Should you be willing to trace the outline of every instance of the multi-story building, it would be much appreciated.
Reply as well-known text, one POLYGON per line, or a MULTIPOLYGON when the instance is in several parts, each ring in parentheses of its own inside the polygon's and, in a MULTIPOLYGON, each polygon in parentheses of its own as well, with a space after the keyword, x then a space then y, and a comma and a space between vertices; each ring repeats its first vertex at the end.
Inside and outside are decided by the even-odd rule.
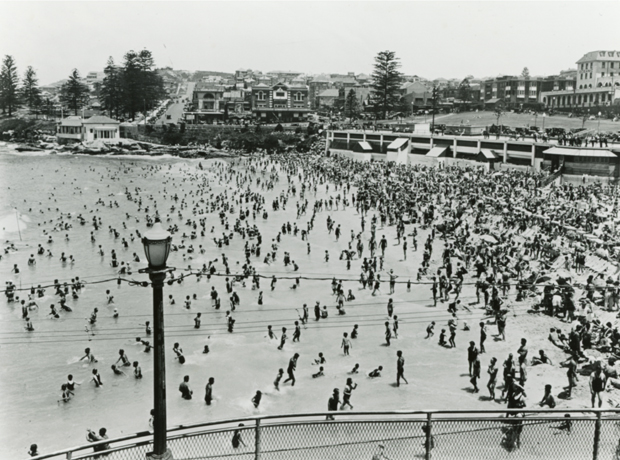
POLYGON ((427 106, 431 104, 430 100, 432 97, 432 88, 418 81, 419 82, 406 82, 401 85, 401 93, 407 104, 413 108, 411 109, 419 109, 427 106))
POLYGON ((595 110, 613 105, 620 104, 620 51, 593 51, 587 53, 576 62, 578 66, 573 86, 563 89, 559 87, 543 92, 542 101, 548 108, 595 110))
POLYGON ((502 76, 491 80, 487 80, 481 83, 480 90, 480 97, 487 107, 492 106, 502 100, 506 108, 532 108, 537 107, 540 102, 540 95, 543 86, 544 78, 538 77, 525 78, 521 76, 502 76))
POLYGON ((319 75, 312 78, 312 80, 308 82, 309 92, 309 99, 311 108, 315 109, 319 107, 318 95, 324 91, 328 89, 332 88, 332 83, 330 77, 326 75, 319 75))
POLYGON ((105 73, 101 71, 102 72, 89 72, 86 76, 85 82, 91 91, 95 89, 95 85, 98 84, 102 84, 105 77, 105 73))
POLYGON ((293 85, 280 82, 270 87, 263 84, 258 84, 252 88, 252 111, 256 120, 262 122, 268 123, 283 122, 298 122, 305 121, 309 112, 309 88, 305 85, 293 85))
POLYGON ((213 123, 214 121, 221 120, 225 117, 225 112, 224 93, 227 91, 225 86, 209 82, 197 82, 193 90, 192 109, 190 112, 186 112, 185 116, 186 120, 194 122, 202 122, 213 123))
POLYGON ((236 84, 223 93, 223 104, 226 119, 247 119, 252 117, 251 96, 251 89, 245 87, 244 84, 236 84))
POLYGON ((317 99, 317 108, 326 107, 330 107, 330 108, 335 106, 336 102, 340 96, 340 90, 336 88, 331 88, 325 90, 318 94, 317 99))

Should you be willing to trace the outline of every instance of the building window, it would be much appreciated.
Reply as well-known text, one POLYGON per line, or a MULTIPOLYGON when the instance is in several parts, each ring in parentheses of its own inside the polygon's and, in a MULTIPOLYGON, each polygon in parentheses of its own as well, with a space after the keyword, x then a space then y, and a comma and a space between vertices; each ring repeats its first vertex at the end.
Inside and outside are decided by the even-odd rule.
POLYGON ((592 76, 592 72, 589 73, 589 77, 591 80, 592 76))
POLYGON ((601 75, 601 77, 605 77, 605 72, 602 72, 601 75))
POLYGON ((281 98, 285 97, 285 92, 283 91, 276 91, 275 96, 279 98, 281 98))
POLYGON ((257 100, 262 101, 266 100, 265 99, 265 93, 263 91, 259 91, 257 94, 257 100))
POLYGON ((297 101, 302 101, 304 100, 304 96, 303 93, 299 92, 296 92, 294 96, 294 100, 297 101))

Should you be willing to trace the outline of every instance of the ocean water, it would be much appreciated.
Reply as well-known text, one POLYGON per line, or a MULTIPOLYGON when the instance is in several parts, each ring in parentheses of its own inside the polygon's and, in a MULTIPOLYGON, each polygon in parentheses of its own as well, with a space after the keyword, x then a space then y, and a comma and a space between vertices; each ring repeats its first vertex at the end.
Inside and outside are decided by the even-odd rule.
MULTIPOLYGON (((196 200, 226 191, 232 200, 235 182, 222 178, 219 160, 202 161, 205 171, 197 169, 198 161, 167 157, 149 158, 32 154, 16 154, 7 146, 0 146, 0 226, 2 250, 12 242, 18 251, 9 251, 0 261, 0 283, 12 279, 19 288, 69 281, 76 276, 88 283, 77 301, 67 300, 74 312, 62 312, 57 320, 49 316, 50 304, 59 302, 51 287, 30 314, 36 332, 25 332, 19 304, 0 299, 0 459, 25 457, 30 443, 37 443, 42 454, 86 443, 86 429, 107 428, 110 438, 148 430, 153 378, 152 358, 134 339, 144 336, 144 323, 152 318, 152 289, 115 283, 116 270, 110 266, 110 251, 115 248, 119 261, 129 262, 134 274, 126 278, 147 281, 137 270, 146 265, 140 241, 128 239, 136 230, 145 233, 145 214, 154 215, 155 207, 181 229, 173 238, 178 245, 191 230, 185 223, 196 200), (126 367, 127 376, 115 376, 110 369, 122 347, 131 361, 139 361, 144 377, 137 381, 126 367), (70 373, 78 383, 73 400, 59 403, 62 386, 70 373), (93 335, 86 330, 86 319, 96 307, 100 311, 93 335), (88 346, 99 362, 93 365, 78 361, 88 346), (96 389, 90 379, 92 368, 98 368, 105 385, 96 389), (170 212, 174 193, 186 201, 188 207, 170 212), (126 187, 144 203, 141 212, 125 195, 126 187), (36 256, 38 244, 52 251, 54 257, 36 256), (62 220, 73 225, 69 230, 53 231, 62 220), (73 265, 59 261, 62 252, 75 258, 73 265), (93 215, 103 220, 98 232, 92 225, 93 215), (198 196, 203 178, 210 190, 198 196), (118 240, 107 230, 111 227, 121 232, 118 240), (28 267, 29 254, 35 254, 36 265, 28 267), (80 213, 87 222, 82 227, 75 217, 80 213), (123 237, 130 243, 126 250, 120 245, 123 237), (106 289, 115 301, 108 305, 106 289), (100 244, 105 252, 104 258, 97 253, 100 244), (132 262, 134 252, 143 262, 132 262), (114 307, 118 309, 120 318, 113 318, 114 307), (16 263, 21 273, 10 272, 16 263)), ((478 399, 465 397, 460 384, 454 384, 458 366, 466 367, 464 350, 452 353, 421 339, 429 321, 449 318, 445 310, 429 308, 430 290, 427 285, 409 292, 400 284, 395 295, 389 297, 387 282, 378 297, 360 289, 358 261, 349 272, 338 254, 346 247, 351 230, 360 231, 359 215, 352 209, 318 213, 311 239, 311 255, 300 237, 283 236, 276 263, 269 266, 261 263, 269 246, 287 220, 304 229, 312 211, 296 220, 295 196, 290 197, 286 210, 271 211, 271 201, 289 186, 283 174, 277 187, 264 194, 270 219, 255 219, 263 236, 262 258, 251 261, 264 276, 339 277, 357 295, 356 301, 347 303, 347 315, 338 318, 329 281, 302 280, 299 289, 292 290, 293 279, 279 279, 273 292, 263 278, 264 305, 257 305, 258 292, 239 285, 235 288, 241 299, 234 334, 227 333, 225 312, 228 308, 224 277, 190 279, 164 288, 164 298, 173 295, 177 305, 165 305, 168 426, 255 415, 324 411, 334 387, 342 388, 354 363, 360 363, 359 386, 352 400, 357 410, 383 410, 441 408, 481 408, 478 399), (331 309, 328 321, 310 322, 299 343, 290 343, 297 314, 305 302, 311 310, 316 300, 331 309), (412 370, 407 388, 393 388, 397 346, 424 373, 419 381, 412 370), (387 299, 392 297, 401 322, 401 335, 391 348, 382 346, 387 299), (296 386, 282 385, 278 393, 271 383, 295 352, 300 353, 296 386), (360 325, 360 338, 354 342, 350 357, 342 356, 340 344, 343 332, 350 332, 354 323, 360 325), (287 327, 289 339, 282 352, 266 336, 267 324, 280 336, 282 327, 287 327), (343 235, 339 242, 325 230, 327 214, 341 224, 343 235), (177 389, 184 376, 189 374, 194 400, 182 400, 177 389), (326 377, 313 379, 318 351, 327 357, 326 377), (208 377, 216 378, 213 405, 205 406, 203 396, 208 377), (221 311, 212 310, 208 294, 213 285, 223 297, 221 311), (296 274, 282 263, 283 251, 288 251, 301 268, 296 274), (179 342, 188 360, 182 366, 171 353, 174 342, 179 342), (364 374, 383 364, 387 378, 370 380, 364 374), (249 401, 259 388, 265 394, 258 410, 249 401), (192 321, 197 312, 202 312, 202 327, 196 331, 192 321), (182 306, 184 297, 196 296, 189 311, 182 306), (330 262, 324 262, 324 251, 330 251, 330 262), (201 354, 207 343, 212 353, 201 354)), ((193 253, 193 260, 182 250, 171 253, 168 264, 177 268, 196 267, 218 258, 218 270, 225 251, 233 271, 244 263, 243 240, 237 233, 228 247, 216 248, 212 238, 224 231, 216 212, 207 214, 207 228, 215 231, 188 243, 206 248, 206 254, 193 253)), ((380 229, 390 240, 385 266, 399 274, 400 280, 415 279, 422 252, 411 252, 405 262, 400 246, 393 247, 395 228, 380 229)), ((336 194, 322 185, 315 199, 336 194)), ((240 205, 234 202, 235 212, 228 217, 233 225, 240 205)), ((475 329, 459 341, 475 339, 475 329)), ((420 231, 419 242, 424 241, 426 234, 420 231)), ((17 294, 26 299, 27 290, 17 294)))

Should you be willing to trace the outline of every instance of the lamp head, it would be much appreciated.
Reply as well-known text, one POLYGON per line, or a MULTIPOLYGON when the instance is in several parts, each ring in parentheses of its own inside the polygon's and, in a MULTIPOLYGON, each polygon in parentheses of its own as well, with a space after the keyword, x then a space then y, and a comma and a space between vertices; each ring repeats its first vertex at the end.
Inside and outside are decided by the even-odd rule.
POLYGON ((152 228, 145 233, 142 239, 146 257, 149 264, 149 267, 155 269, 164 268, 170 251, 172 238, 171 234, 163 228, 159 219, 156 219, 152 228))

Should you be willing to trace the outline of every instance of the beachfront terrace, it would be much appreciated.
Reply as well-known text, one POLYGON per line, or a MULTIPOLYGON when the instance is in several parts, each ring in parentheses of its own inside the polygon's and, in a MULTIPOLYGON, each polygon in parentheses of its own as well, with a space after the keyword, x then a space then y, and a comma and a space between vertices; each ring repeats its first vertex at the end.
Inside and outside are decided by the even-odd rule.
MULTIPOLYGON (((457 164, 464 165, 473 162, 486 166, 490 170, 500 167, 516 166, 540 171, 548 167, 548 163, 543 164, 546 151, 553 147, 557 150, 559 146, 547 142, 519 141, 507 139, 495 139, 467 136, 426 134, 422 133, 397 133, 388 131, 340 130, 329 130, 326 134, 326 154, 338 154, 361 161, 395 161, 402 164, 427 164, 432 165, 443 164, 447 166, 457 164), (401 153, 397 155, 389 155, 390 146, 396 143, 401 147, 401 153)), ((620 150, 612 146, 608 148, 588 148, 593 154, 588 160, 594 162, 600 157, 617 165, 620 150)), ((610 175, 593 167, 591 175, 610 175)), ((570 147, 561 147, 570 156, 570 147)), ((612 176, 617 177, 617 167, 615 167, 612 176)), ((554 167, 559 168, 561 161, 554 167)), ((558 160, 563 156, 559 155, 558 160)))

